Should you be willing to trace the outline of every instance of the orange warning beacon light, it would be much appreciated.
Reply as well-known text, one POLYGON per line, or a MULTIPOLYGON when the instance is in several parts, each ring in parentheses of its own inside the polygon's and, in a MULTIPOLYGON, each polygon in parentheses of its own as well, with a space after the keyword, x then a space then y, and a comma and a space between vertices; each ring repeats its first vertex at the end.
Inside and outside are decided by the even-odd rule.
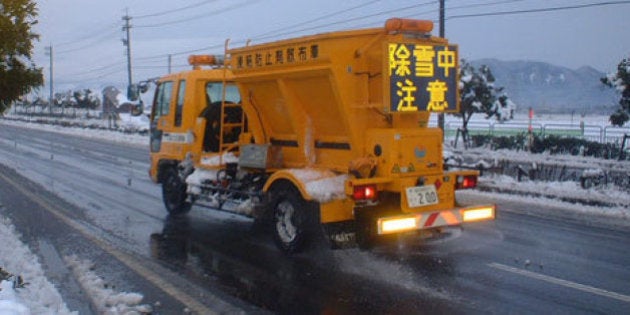
POLYGON ((405 19, 399 18, 390 18, 385 23, 385 30, 390 33, 404 32, 405 33, 430 33, 433 29, 434 25, 432 21, 426 20, 405 19))
POLYGON ((224 58, 223 56, 213 55, 190 55, 188 58, 188 63, 194 67, 196 68, 204 65, 209 66, 219 66, 223 64, 224 62, 224 58))

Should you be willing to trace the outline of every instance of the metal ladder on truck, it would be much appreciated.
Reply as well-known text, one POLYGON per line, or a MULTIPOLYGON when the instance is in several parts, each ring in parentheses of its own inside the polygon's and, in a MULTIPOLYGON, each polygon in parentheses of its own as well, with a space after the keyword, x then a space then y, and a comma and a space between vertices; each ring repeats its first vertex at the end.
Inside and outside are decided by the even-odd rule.
POLYGON ((225 152, 233 150, 238 144, 238 138, 240 134, 245 131, 244 129, 246 124, 244 114, 241 103, 229 103, 223 102, 221 109, 221 122, 219 144, 221 155, 225 152))

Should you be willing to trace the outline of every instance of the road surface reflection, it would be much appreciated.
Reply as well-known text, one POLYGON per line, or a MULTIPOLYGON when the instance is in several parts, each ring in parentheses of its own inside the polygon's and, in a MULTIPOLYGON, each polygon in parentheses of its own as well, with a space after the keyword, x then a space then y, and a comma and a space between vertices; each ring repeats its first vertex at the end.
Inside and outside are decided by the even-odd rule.
MULTIPOLYGON (((214 220, 192 216, 174 217, 170 216, 165 219, 163 231, 151 235, 151 255, 178 272, 206 284, 219 285, 222 291, 265 309, 281 313, 399 313, 454 312, 447 293, 426 286, 427 281, 423 275, 403 264, 409 258, 408 254, 400 255, 398 246, 390 246, 388 250, 379 249, 378 254, 353 249, 343 250, 315 249, 299 255, 287 256, 276 249, 270 237, 263 231, 254 229, 251 222, 242 220, 214 220)), ((413 257, 414 264, 426 263, 427 268, 447 272, 441 276, 447 276, 452 268, 447 262, 413 257)))

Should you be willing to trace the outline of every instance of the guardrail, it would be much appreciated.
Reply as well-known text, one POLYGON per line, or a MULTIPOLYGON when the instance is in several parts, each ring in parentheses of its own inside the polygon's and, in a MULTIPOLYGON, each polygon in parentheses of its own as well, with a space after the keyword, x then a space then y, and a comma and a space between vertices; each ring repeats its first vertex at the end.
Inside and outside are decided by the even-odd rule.
POLYGON ((94 118, 98 119, 102 118, 102 111, 98 110, 72 107, 64 107, 56 106, 51 108, 43 105, 29 105, 15 104, 12 108, 9 114, 12 114, 17 116, 38 117, 45 117, 64 118, 71 119, 94 118))
MULTIPOLYGON (((622 143, 625 134, 630 134, 630 127, 618 127, 608 126, 604 127, 596 125, 574 124, 566 124, 556 123, 550 124, 532 123, 532 133, 539 135, 554 135, 581 138, 602 143, 622 143)), ((529 123, 509 122, 498 123, 492 122, 469 122, 468 127, 469 135, 511 136, 519 134, 528 133, 529 127, 529 123)), ((461 128, 461 122, 447 122, 445 125, 445 137, 454 139, 457 134, 457 130, 461 128)))

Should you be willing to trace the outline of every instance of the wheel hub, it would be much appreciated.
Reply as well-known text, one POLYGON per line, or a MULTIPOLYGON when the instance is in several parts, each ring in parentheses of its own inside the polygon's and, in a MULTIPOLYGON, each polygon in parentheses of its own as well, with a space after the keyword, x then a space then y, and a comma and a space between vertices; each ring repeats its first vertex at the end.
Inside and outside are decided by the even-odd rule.
POLYGON ((276 229, 280 238, 283 242, 288 243, 292 241, 296 238, 297 234, 297 228, 293 222, 293 218, 295 213, 294 207, 288 201, 284 201, 277 205, 276 220, 276 229))

